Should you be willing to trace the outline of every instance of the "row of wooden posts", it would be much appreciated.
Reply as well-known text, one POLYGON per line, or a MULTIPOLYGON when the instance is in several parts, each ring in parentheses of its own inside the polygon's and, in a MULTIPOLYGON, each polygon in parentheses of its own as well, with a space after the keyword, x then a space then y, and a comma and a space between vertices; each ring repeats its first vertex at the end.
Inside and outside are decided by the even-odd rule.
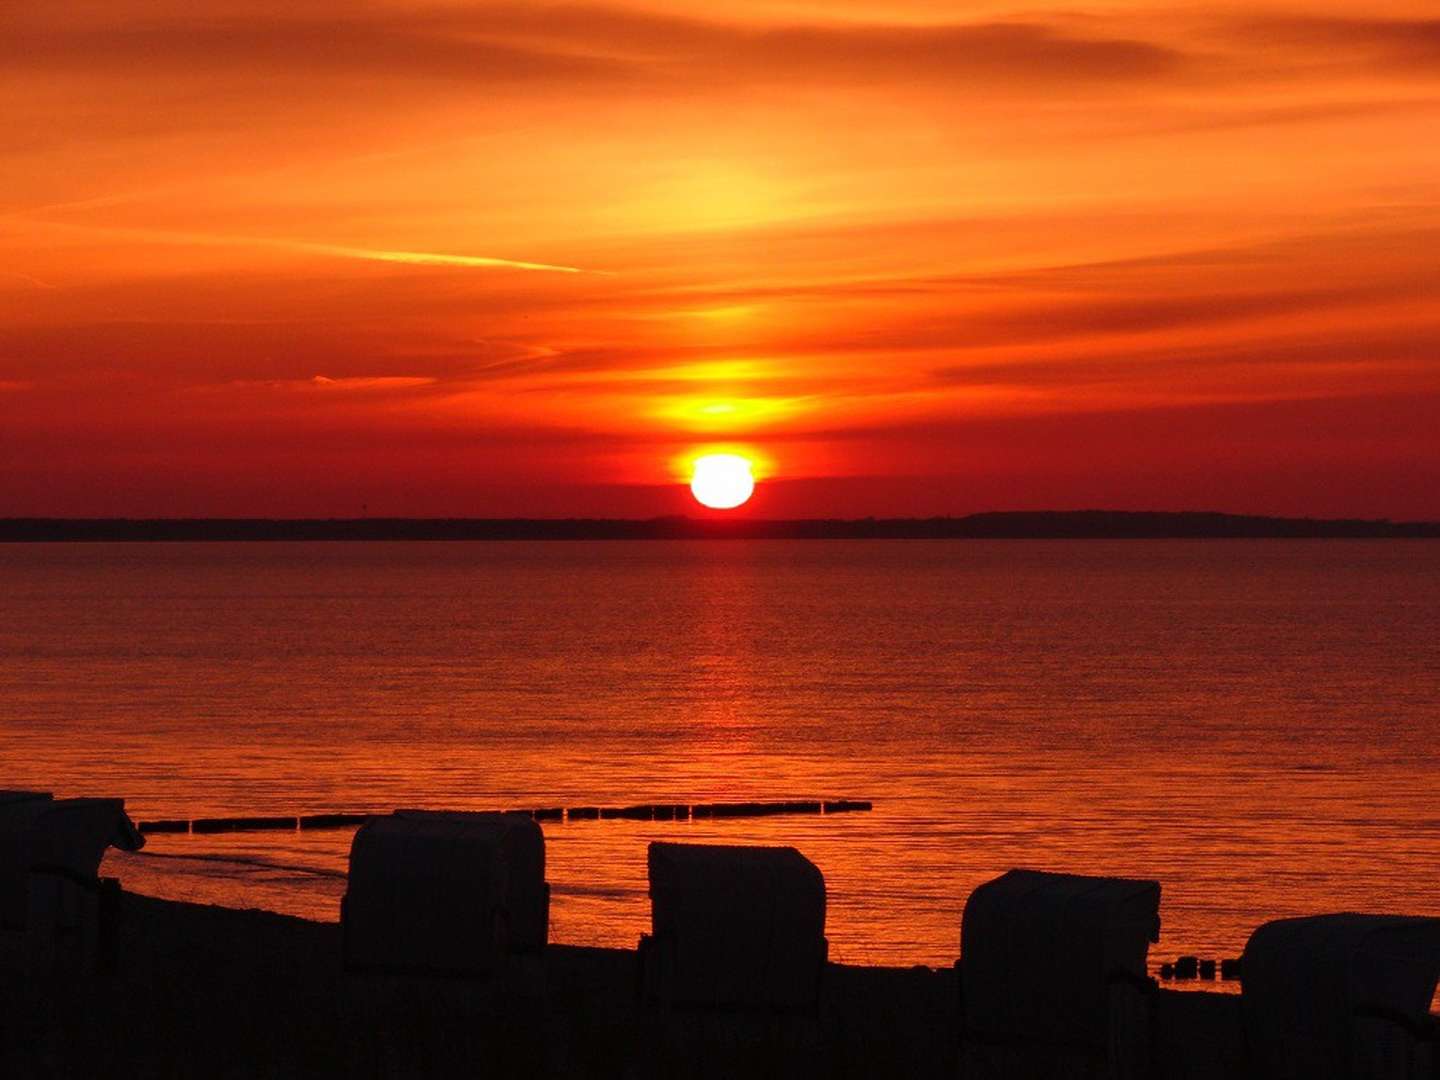
MULTIPOLYGON (((868 800, 834 799, 782 801, 686 804, 643 804, 615 807, 600 806, 554 807, 496 811, 523 815, 537 821, 568 822, 599 820, 677 821, 746 818, 787 815, 830 814, 873 810, 873 803, 868 800)), ((137 827, 142 834, 209 834, 226 832, 316 830, 352 828, 361 825, 374 816, 374 812, 344 812, 301 815, 207 817, 142 821, 137 827)))

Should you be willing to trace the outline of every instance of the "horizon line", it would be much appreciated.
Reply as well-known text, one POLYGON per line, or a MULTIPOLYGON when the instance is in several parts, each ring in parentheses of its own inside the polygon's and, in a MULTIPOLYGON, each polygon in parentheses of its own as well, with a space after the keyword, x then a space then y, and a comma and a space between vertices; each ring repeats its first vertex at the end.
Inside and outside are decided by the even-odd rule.
POLYGON ((401 523, 597 523, 642 524, 681 522, 700 524, 859 524, 873 522, 955 522, 987 518, 1080 517, 1101 515, 1136 518, 1218 518, 1257 521, 1440 526, 1440 518, 1396 518, 1387 516, 1280 514, 1207 509, 1162 510, 1138 510, 1098 507, 1073 509, 1003 510, 996 509, 958 513, 887 515, 775 517, 711 514, 660 514, 641 517, 578 515, 574 514, 485 516, 465 515, 399 515, 387 514, 290 516, 257 514, 231 515, 102 515, 0 514, 0 524, 23 523, 314 523, 318 524, 401 523))
POLYGON ((1389 519, 1340 519, 1288 518, 1203 511, 989 511, 959 517, 824 519, 774 519, 672 515, 644 519, 592 518, 0 518, 0 542, 46 542, 567 541, 753 540, 1246 539, 1440 539, 1440 522, 1396 522, 1389 519))

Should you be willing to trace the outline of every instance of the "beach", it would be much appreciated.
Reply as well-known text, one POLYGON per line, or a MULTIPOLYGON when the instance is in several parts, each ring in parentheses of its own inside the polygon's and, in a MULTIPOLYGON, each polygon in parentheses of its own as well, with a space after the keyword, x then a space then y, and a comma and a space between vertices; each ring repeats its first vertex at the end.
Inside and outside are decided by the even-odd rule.
MULTIPOLYGON (((637 1002, 635 951, 554 945, 491 981, 346 975, 341 968, 340 926, 263 912, 165 901, 127 893, 121 899, 112 971, 42 985, 4 974, 0 1002, 0 1075, 26 1080, 30 1077, 483 1076, 579 1078, 694 1076, 950 1077, 958 1072, 958 993, 954 970, 828 965, 818 1011, 814 1016, 776 1017, 661 1012, 637 1002)), ((1234 1076, 1240 1067, 1239 1002, 1233 995, 1158 990, 1155 999, 1154 1054, 1159 1078, 1234 1076)))

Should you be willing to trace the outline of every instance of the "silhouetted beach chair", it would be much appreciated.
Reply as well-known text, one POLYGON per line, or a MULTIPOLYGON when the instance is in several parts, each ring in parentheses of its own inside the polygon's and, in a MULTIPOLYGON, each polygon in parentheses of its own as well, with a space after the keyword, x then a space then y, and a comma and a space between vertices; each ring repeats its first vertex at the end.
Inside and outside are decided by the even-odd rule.
POLYGON ((1273 921, 1261 926, 1251 936, 1242 957, 1242 1012, 1251 1076, 1277 1080, 1306 1077, 1312 1080, 1426 1080, 1440 1076, 1436 1020, 1428 1012, 1440 975, 1440 919, 1380 915, 1338 914, 1273 921))
POLYGON ((14 789, 0 789, 0 807, 10 804, 38 800, 52 800, 52 793, 14 789))
POLYGON ((641 998, 669 1006, 776 1011, 814 1011, 829 948, 824 935, 826 899, 824 878, 814 864, 793 848, 699 845, 653 842, 647 852, 652 911, 652 933, 640 939, 641 998))
POLYGON ((548 942, 550 887, 545 878, 545 845, 542 827, 526 814, 399 809, 394 812, 395 817, 424 818, 437 817, 486 822, 499 827, 505 863, 506 889, 505 905, 508 922, 507 946, 510 953, 539 953, 548 942))
POLYGON ((1148 946, 1159 938, 1159 882, 1012 870, 978 887, 967 900, 962 919, 959 969, 962 998, 962 1074, 967 1077, 1142 1077, 1150 1070, 1150 1004, 1156 987, 1147 974, 1148 946))
POLYGON ((548 936, 549 887, 544 880, 544 839, 539 825, 523 815, 429 811, 398 811, 390 816, 372 818, 356 832, 350 854, 348 885, 341 909, 345 968, 353 972, 483 976, 496 972, 511 953, 541 951, 548 936))
POLYGON ((16 935, 24 931, 28 903, 29 833, 31 826, 42 811, 54 804, 51 793, 14 790, 0 790, 0 930, 16 935))
POLYGON ((47 793, 5 791, 0 794, 0 926, 30 969, 51 968, 62 961, 73 967, 93 967, 108 960, 118 904, 118 882, 98 877, 100 862, 109 846, 133 852, 145 842, 125 812, 123 799, 54 799, 47 793))

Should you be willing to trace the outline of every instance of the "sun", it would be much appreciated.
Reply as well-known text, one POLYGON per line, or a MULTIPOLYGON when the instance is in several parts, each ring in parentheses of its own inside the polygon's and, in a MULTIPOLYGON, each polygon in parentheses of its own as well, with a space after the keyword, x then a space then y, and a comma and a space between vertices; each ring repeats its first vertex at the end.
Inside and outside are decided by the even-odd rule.
POLYGON ((751 460, 735 454, 717 453, 695 458, 690 488, 697 501, 711 509, 732 509, 745 503, 752 495, 755 485, 751 460))

